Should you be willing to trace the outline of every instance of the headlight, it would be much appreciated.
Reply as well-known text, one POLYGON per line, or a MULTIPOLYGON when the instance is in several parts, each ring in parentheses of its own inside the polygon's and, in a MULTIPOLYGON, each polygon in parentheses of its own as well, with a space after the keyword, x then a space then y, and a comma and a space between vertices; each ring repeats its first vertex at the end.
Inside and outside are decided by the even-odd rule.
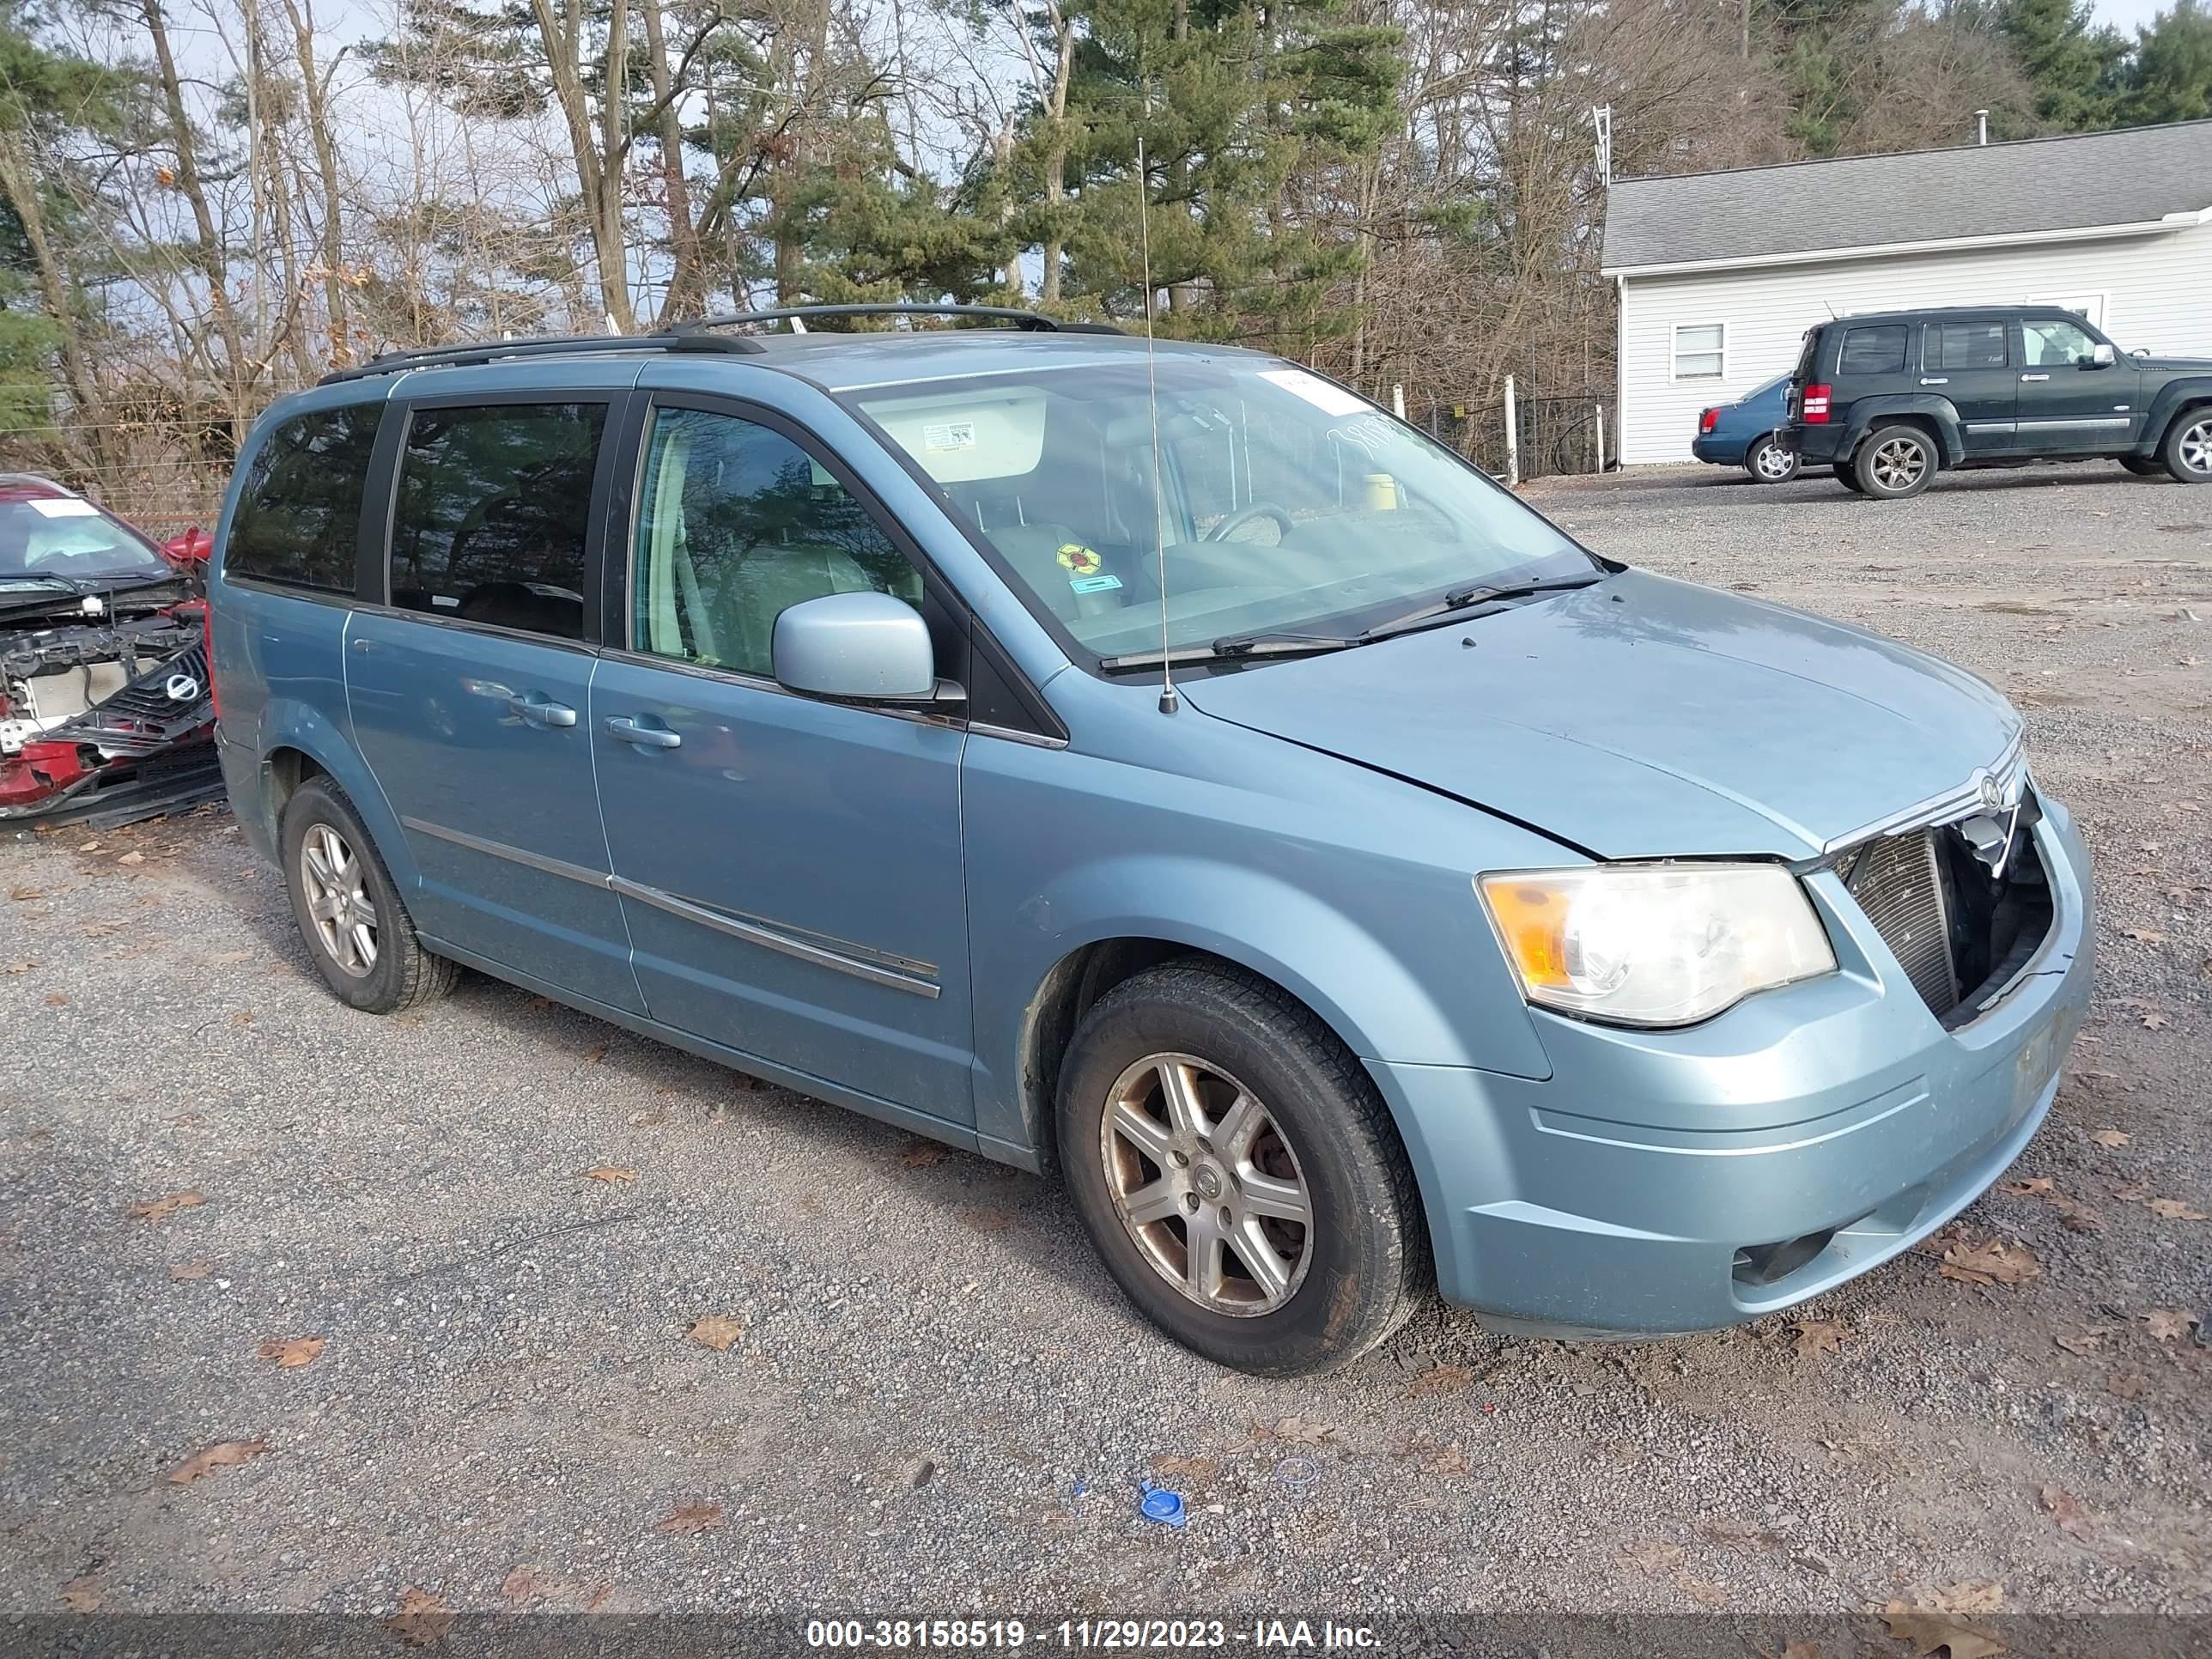
POLYGON ((1753 992, 1834 970, 1835 960, 1826 935, 1794 873, 1773 864, 1689 863, 1601 865, 1560 870, 1497 872, 1477 878, 1477 886, 1529 1002, 1600 1020, 1637 1026, 1677 1026, 1709 1018, 1753 992))

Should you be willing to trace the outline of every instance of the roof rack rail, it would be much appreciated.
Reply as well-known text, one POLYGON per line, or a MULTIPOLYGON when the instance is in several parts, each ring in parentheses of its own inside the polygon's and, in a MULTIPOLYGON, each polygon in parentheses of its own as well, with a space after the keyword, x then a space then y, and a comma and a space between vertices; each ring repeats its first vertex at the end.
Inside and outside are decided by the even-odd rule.
POLYGON ((1120 334, 1123 331, 1111 325, 1063 320, 1036 312, 1010 307, 951 303, 882 302, 855 302, 809 305, 720 314, 670 324, 670 331, 695 337, 704 331, 750 323, 794 321, 803 324, 818 319, 871 316, 962 317, 1010 323, 1021 331, 1120 334))
POLYGON ((517 358, 636 350, 704 351, 753 354, 763 349, 757 341, 745 337, 694 334, 670 330, 629 336, 597 335, 533 337, 506 341, 401 350, 380 355, 362 364, 331 372, 316 382, 319 386, 329 386, 379 375, 437 367, 480 365, 517 358))

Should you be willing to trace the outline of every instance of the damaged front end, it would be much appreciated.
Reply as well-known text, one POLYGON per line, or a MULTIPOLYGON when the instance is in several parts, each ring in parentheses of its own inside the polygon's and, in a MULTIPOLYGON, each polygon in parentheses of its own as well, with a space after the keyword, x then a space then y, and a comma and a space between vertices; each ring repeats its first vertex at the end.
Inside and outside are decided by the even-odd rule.
POLYGON ((204 600, 179 598, 177 584, 154 590, 79 597, 0 614, 0 820, 125 822, 212 797, 222 787, 211 740, 216 712, 208 662, 204 600))

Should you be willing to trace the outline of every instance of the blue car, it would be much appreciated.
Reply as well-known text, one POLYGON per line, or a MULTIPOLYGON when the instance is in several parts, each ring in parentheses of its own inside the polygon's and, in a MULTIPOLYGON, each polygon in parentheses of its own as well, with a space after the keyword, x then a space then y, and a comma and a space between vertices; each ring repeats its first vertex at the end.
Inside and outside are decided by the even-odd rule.
POLYGON ((1381 1343, 1433 1289, 1504 1331, 1613 1336, 1713 1328, 1790 1307, 1910 1249, 1989 1188, 2042 1124, 2091 990, 2089 859, 2069 813, 2033 783, 2017 714, 1974 677, 1861 629, 1634 569, 1586 548, 1416 428, 1291 362, 983 310, 961 325, 842 333, 823 307, 806 333, 764 333, 775 312, 641 337, 509 342, 383 358, 274 405, 252 432, 222 512, 209 588, 224 776, 245 833, 280 869, 305 949, 340 1003, 370 1016, 421 1004, 471 968, 750 1074, 1065 1183, 1073 1212, 1133 1306, 1202 1356, 1262 1375, 1323 1370, 1381 1343))
POLYGON ((1692 451, 1698 459, 1714 465, 1743 467, 1757 482, 1782 483, 1795 477, 1799 467, 1796 451, 1778 441, 1778 434, 1788 425, 1784 401, 1790 374, 1786 371, 1729 404, 1707 408, 1701 412, 1692 451))

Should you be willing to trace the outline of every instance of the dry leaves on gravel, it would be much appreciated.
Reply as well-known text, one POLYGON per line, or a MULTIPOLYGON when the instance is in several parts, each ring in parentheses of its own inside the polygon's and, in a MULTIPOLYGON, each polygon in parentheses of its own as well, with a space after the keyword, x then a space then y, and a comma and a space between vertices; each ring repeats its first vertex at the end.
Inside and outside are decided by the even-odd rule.
POLYGON ((196 1454, 171 1471, 167 1478, 172 1484, 190 1484, 216 1471, 237 1467, 270 1450, 266 1442, 258 1440, 241 1443, 218 1443, 196 1454))
POLYGON ((1942 1277, 1975 1285, 2015 1286, 2041 1275, 2042 1268, 2033 1251, 2025 1245, 1991 1239, 1975 1243, 1962 1234, 1953 1237, 1942 1253, 1940 1273, 1942 1277))
POLYGON ((2115 1371, 2107 1376, 2106 1389, 2114 1398, 2130 1401, 2141 1398, 2148 1385, 2148 1378, 2140 1373, 2125 1373, 2115 1371))
POLYGON ((1159 1454, 1149 1460, 1152 1472, 1165 1480, 1177 1480, 1194 1488, 1202 1488, 1211 1484, 1218 1475, 1218 1461, 1206 1456, 1159 1454))
POLYGON ((1007 1231, 1013 1224, 1013 1218, 1003 1209, 989 1206, 971 1206, 960 1209, 957 1217, 963 1225, 978 1233, 992 1234, 1007 1231))
POLYGON ((2104 1128, 2091 1133, 2089 1138, 2095 1143, 2110 1149, 2115 1149, 2125 1146, 2130 1143, 2132 1137, 2128 1133, 2113 1128, 2104 1128))
POLYGON ((520 1612, 544 1596, 550 1585, 534 1567, 519 1565, 509 1573, 501 1586, 501 1593, 512 1608, 520 1612))
POLYGON ((1718 1583, 1683 1575, 1676 1579, 1676 1587, 1704 1607, 1718 1608, 1727 1605, 1730 1599, 1729 1591, 1718 1583))
POLYGON ((2147 1200, 2147 1206, 2155 1214, 2164 1218, 2190 1221, 2202 1221, 2212 1219, 2212 1214, 2197 1208, 2182 1200, 2167 1198, 2154 1198, 2147 1200))
POLYGON ((2108 1337, 2118 1328, 2109 1326, 2092 1327, 2073 1336, 2060 1335, 2054 1338, 2055 1344, 2072 1354, 2085 1356, 2102 1346, 2108 1337))
POLYGON ((909 1169, 917 1169, 933 1166, 940 1162, 945 1156, 945 1149, 941 1146, 929 1141, 917 1141, 903 1152, 901 1158, 902 1166, 909 1169))
POLYGON ((410 1588, 401 1594, 398 1613, 383 1622, 407 1647, 427 1647, 442 1641, 454 1617, 451 1607, 434 1594, 418 1588, 410 1588))
POLYGON ((11 886, 9 891, 9 897, 15 902, 30 902, 44 896, 43 890, 27 885, 11 886))
POLYGON ((1405 1392, 1407 1398, 1418 1398, 1457 1393, 1471 1386, 1474 1379, 1471 1368, 1459 1364, 1438 1364, 1415 1376, 1407 1386, 1405 1392))
POLYGON ((278 1369, 295 1369, 311 1364, 324 1350, 326 1340, 319 1336, 283 1340, 274 1340, 263 1342, 257 1350, 258 1358, 266 1360, 273 1360, 278 1369))
POLYGON ((95 1575, 85 1575, 62 1585, 59 1595, 63 1605, 70 1611, 82 1613, 93 1613, 100 1607, 105 1586, 103 1581, 95 1575))
POLYGON ((599 1166, 580 1173, 582 1178, 611 1185, 627 1184, 635 1182, 635 1172, 633 1169, 614 1166, 599 1166))
POLYGON ((2055 1485, 2045 1485, 2039 1489, 2039 1501, 2064 1533, 2081 1542, 2093 1540, 2094 1531, 2086 1510, 2078 1498, 2055 1485))
POLYGON ((2161 1309, 2151 1310, 2143 1316, 2148 1334, 2160 1342, 2185 1338, 2191 1328, 2201 1323, 2199 1316, 2194 1313, 2183 1310, 2161 1309))
POLYGON ((170 1264, 168 1275, 172 1280, 191 1281, 206 1279, 212 1270, 212 1263, 206 1261, 170 1264))
POLYGON ((687 1339, 719 1352, 725 1352, 743 1337, 744 1328, 741 1322, 730 1316, 717 1315, 700 1318, 686 1332, 687 1339))
POLYGON ((1816 1357, 1821 1354, 1839 1352, 1843 1344, 1852 1334, 1850 1327, 1839 1322, 1807 1320, 1793 1323, 1790 1328, 1796 1334, 1795 1350, 1799 1356, 1816 1357))
POLYGON ((1911 1644, 1915 1655, 1924 1657, 1945 1650, 1951 1659, 1984 1659, 2006 1651, 2005 1643, 1993 1632, 1960 1614, 1935 1608, 1915 1607, 1901 1600, 1892 1600, 1881 1614, 1893 1638, 1911 1644))
POLYGON ((657 1524, 657 1530, 665 1534, 684 1536, 694 1535, 721 1526, 724 1517, 723 1506, 718 1503, 702 1500, 678 1505, 657 1524))
POLYGON ((128 1212, 129 1219, 159 1221, 180 1210, 201 1206, 205 1201, 204 1194, 197 1190, 187 1190, 145 1201, 132 1206, 128 1212))

